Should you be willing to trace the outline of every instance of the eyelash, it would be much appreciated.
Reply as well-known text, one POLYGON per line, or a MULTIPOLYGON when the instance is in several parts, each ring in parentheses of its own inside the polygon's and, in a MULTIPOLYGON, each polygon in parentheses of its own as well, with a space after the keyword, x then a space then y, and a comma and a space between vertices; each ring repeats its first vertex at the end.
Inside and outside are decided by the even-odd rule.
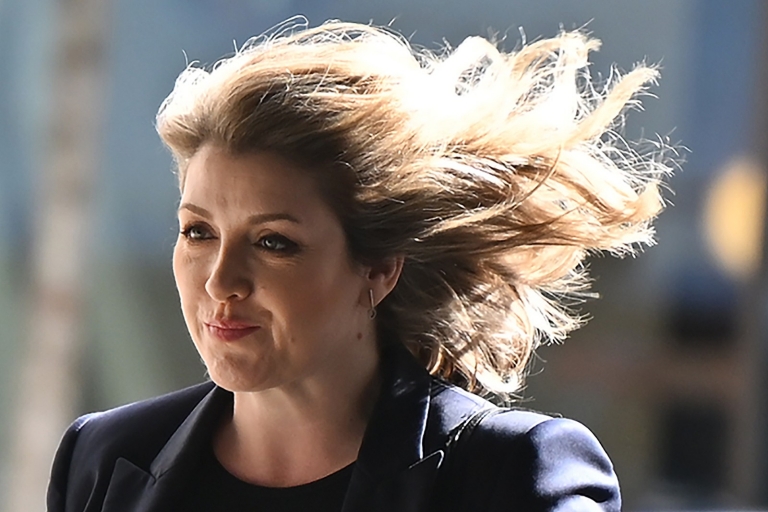
POLYGON ((270 252, 288 255, 298 252, 299 247, 297 243, 282 235, 273 233, 262 237, 257 241, 256 245, 270 252), (276 242, 279 247, 273 247, 271 248, 266 245, 269 242, 276 242))
MULTIPOLYGON (((282 235, 275 233, 271 233, 260 238, 254 245, 269 252, 274 253, 288 255, 298 252, 299 248, 299 244, 282 235), (268 247, 271 242, 274 247, 268 247)), ((200 243, 214 238, 210 233, 206 226, 199 224, 191 224, 181 229, 181 234, 189 243, 200 243), (197 231, 199 235, 194 235, 197 231)))
POLYGON ((198 224, 191 224, 184 227, 181 231, 182 236, 189 241, 193 242, 197 242, 205 240, 212 238, 204 225, 198 224), (197 232, 197 231, 202 232, 202 236, 197 236, 192 233, 197 232))

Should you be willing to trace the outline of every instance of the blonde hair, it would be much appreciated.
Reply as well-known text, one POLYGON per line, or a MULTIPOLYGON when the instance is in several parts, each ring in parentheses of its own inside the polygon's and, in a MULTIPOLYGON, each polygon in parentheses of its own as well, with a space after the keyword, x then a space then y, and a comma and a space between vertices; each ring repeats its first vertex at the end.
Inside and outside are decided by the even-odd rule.
POLYGON ((538 343, 561 340, 581 322, 570 310, 568 301, 587 289, 582 261, 589 252, 602 251, 623 255, 652 240, 651 220, 661 211, 660 180, 669 169, 660 150, 643 155, 632 149, 616 132, 628 107, 636 106, 636 97, 658 73, 643 64, 622 76, 617 73, 598 91, 588 73, 588 53, 600 44, 581 32, 565 32, 506 53, 484 38, 470 37, 455 49, 437 54, 414 48, 388 29, 331 21, 312 30, 293 27, 256 39, 208 71, 191 65, 181 74, 157 116, 157 131, 175 156, 182 188, 187 162, 204 143, 216 144, 236 154, 267 150, 292 159, 319 177, 318 184, 343 225, 353 259, 368 263, 399 255, 406 260, 395 290, 379 305, 378 327, 380 338, 402 342, 432 373, 476 391, 510 394, 520 386, 528 360, 538 343))

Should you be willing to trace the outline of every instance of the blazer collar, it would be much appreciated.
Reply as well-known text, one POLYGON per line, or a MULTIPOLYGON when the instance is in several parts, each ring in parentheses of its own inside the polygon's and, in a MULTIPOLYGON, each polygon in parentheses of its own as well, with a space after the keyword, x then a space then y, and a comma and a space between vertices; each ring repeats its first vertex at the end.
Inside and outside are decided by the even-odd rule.
POLYGON ((406 349, 398 344, 390 347, 382 353, 382 388, 361 445, 357 462, 349 486, 342 512, 371 512, 382 511, 415 512, 426 508, 444 453, 439 450, 425 455, 427 421, 431 398, 431 378, 406 349))
POLYGON ((362 442, 357 463, 373 476, 383 476, 408 467, 424 457, 423 445, 430 400, 430 377, 404 348, 397 345, 383 351, 382 360, 382 384, 380 393, 362 442))
MULTIPOLYGON (((416 511, 427 499, 443 455, 441 451, 424 455, 424 440, 430 401, 431 378, 406 349, 398 345, 389 347, 382 353, 382 388, 363 439, 345 502, 343 512, 387 510, 416 511)), ((117 460, 102 512, 156 512, 174 510, 174 505, 183 496, 185 483, 198 464, 202 445, 210 443, 214 429, 232 403, 232 394, 211 384, 212 389, 182 423, 151 464, 148 473, 124 459, 117 460)))

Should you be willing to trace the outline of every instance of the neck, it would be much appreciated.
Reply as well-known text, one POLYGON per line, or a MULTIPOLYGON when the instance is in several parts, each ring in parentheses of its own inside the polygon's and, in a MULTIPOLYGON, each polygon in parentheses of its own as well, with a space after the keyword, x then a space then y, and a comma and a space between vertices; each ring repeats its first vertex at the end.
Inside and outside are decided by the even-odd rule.
POLYGON ((379 389, 378 354, 375 344, 371 344, 372 353, 358 354, 353 358, 331 358, 327 368, 317 376, 284 386, 256 392, 235 392, 232 418, 222 426, 214 442, 215 453, 224 467, 240 479, 252 483, 273 487, 282 487, 298 485, 316 480, 334 472, 355 461, 379 389))

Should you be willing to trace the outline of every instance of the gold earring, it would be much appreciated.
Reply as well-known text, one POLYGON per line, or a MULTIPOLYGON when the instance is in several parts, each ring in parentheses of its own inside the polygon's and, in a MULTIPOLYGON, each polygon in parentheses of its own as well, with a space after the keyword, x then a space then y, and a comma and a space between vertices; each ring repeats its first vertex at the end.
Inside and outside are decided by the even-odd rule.
POLYGON ((369 288, 369 295, 370 303, 369 314, 369 318, 372 319, 376 318, 377 314, 376 307, 375 309, 374 295, 373 290, 369 288))

